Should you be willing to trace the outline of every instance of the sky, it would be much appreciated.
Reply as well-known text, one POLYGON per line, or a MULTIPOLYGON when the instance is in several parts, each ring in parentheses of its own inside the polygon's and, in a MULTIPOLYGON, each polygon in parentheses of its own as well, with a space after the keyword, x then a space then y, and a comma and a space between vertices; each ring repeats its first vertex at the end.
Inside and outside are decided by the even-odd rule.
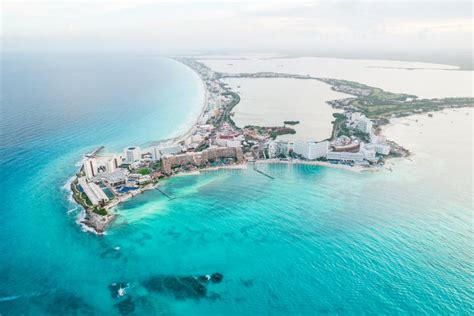
POLYGON ((439 51, 460 50, 472 53, 473 8, 471 2, 447 1, 303 1, 295 0, 277 1, 203 1, 181 0, 168 1, 150 0, 1 0, 1 51, 47 52, 80 51, 126 51, 152 53, 174 53, 244 51, 283 51, 287 52, 310 51, 392 51, 396 52, 413 51, 439 51))

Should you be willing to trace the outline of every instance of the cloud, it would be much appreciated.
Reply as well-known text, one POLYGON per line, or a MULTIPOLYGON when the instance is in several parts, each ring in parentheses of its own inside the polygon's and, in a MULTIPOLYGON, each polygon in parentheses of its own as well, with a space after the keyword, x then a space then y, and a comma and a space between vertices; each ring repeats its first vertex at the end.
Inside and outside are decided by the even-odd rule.
POLYGON ((423 32, 438 33, 452 33, 450 32, 459 33, 459 32, 466 33, 472 33, 473 27, 473 23, 472 19, 455 19, 453 20, 423 21, 404 21, 391 23, 385 26, 385 31, 389 34, 402 35, 407 34, 411 34, 423 32))
POLYGON ((314 46, 350 49, 355 46, 370 49, 393 46, 411 49, 416 46, 433 47, 442 42, 447 47, 471 49, 472 37, 472 6, 469 2, 459 3, 412 1, 325 1, 285 0, 235 1, 227 2, 219 0, 196 1, 188 0, 161 1, 157 0, 2 0, 2 49, 20 47, 24 49, 41 49, 45 47, 59 49, 73 49, 109 46, 118 48, 156 49, 178 47, 182 49, 187 48, 232 49, 236 48, 257 49, 270 47, 283 49, 314 46))

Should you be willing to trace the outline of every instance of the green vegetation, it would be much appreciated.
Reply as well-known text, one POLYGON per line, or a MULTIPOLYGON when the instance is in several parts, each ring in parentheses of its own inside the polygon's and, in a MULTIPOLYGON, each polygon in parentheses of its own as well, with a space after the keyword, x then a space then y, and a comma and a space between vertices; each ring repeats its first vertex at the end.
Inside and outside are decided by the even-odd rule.
POLYGON ((84 202, 87 206, 92 207, 93 205, 91 201, 89 199, 85 193, 81 193, 80 196, 80 197, 84 202))
POLYGON ((197 152, 199 152, 204 150, 208 148, 209 148, 209 146, 208 142, 205 142, 201 144, 194 150, 197 152))
POLYGON ((283 135, 292 134, 296 134, 296 132, 294 129, 290 128, 279 128, 271 131, 269 136, 271 137, 269 138, 276 139, 278 136, 283 135))
POLYGON ((254 129, 258 134, 262 134, 265 133, 265 127, 252 125, 247 125, 243 128, 248 129, 254 129))
POLYGON ((367 143, 371 142, 370 141, 370 136, 369 134, 362 131, 356 129, 354 132, 354 136, 355 136, 367 143))
POLYGON ((85 193, 80 191, 79 190, 77 187, 78 183, 77 179, 71 183, 71 188, 73 192, 73 197, 76 202, 80 204, 85 208, 91 207, 93 206, 91 202, 85 193))
POLYGON ((296 132, 293 128, 282 126, 284 127, 266 127, 250 125, 248 125, 243 128, 248 129, 252 129, 256 131, 259 135, 267 135, 274 140, 277 136, 289 134, 296 134, 296 132))
POLYGON ((354 105, 361 109, 367 117, 372 117, 392 115, 401 116, 410 114, 414 112, 423 112, 436 111, 451 107, 474 106, 474 98, 445 98, 443 99, 420 99, 404 102, 384 102, 386 103, 372 101, 372 103, 368 103, 363 100, 354 102, 354 105))
POLYGON ((335 122, 339 122, 346 121, 347 119, 346 115, 342 113, 334 113, 332 114, 333 116, 336 120, 335 122))
POLYGON ((296 125, 300 123, 300 121, 293 121, 287 120, 289 121, 284 121, 284 124, 287 125, 296 125))
POLYGON ((474 98, 465 97, 436 99, 419 99, 414 95, 388 92, 382 89, 347 80, 327 79, 325 82, 333 86, 334 90, 356 95, 357 98, 352 99, 348 105, 353 106, 365 114, 368 118, 377 118, 391 116, 403 116, 418 113, 441 110, 445 108, 455 107, 474 106, 474 98))
POLYGON ((240 130, 232 119, 231 116, 231 112, 234 107, 240 102, 240 97, 237 93, 230 91, 221 94, 221 95, 226 96, 231 96, 232 100, 228 106, 224 109, 224 112, 221 118, 221 122, 224 121, 228 123, 236 130, 240 130))
POLYGON ((333 126, 332 139, 336 139, 338 137, 343 135, 348 136, 350 135, 348 130, 345 125, 345 123, 347 119, 346 115, 341 113, 333 113, 333 117, 335 117, 335 121, 333 122, 333 126))
POLYGON ((137 169, 137 173, 143 175, 148 175, 153 171, 149 168, 148 168, 144 167, 146 168, 142 168, 138 170, 137 169))
POLYGON ((93 212, 99 215, 103 216, 107 215, 107 211, 103 208, 98 207, 94 207, 93 210, 93 212))

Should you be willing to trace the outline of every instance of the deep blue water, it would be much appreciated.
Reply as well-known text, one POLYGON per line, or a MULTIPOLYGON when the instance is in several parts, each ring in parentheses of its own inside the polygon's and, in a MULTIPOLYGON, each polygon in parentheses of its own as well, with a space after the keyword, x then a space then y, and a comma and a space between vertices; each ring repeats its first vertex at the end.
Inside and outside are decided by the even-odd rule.
POLYGON ((178 177, 163 182, 163 189, 177 198, 169 201, 157 191, 150 191, 119 207, 119 217, 106 236, 101 237, 82 231, 76 220, 79 210, 69 200, 64 185, 76 170, 83 153, 101 144, 112 150, 172 136, 200 111, 203 93, 198 77, 188 68, 169 59, 137 56, 23 56, 2 56, 1 145, 0 302, 0 315, 26 315, 113 314, 127 313, 145 315, 264 315, 457 314, 473 314, 473 286, 472 179, 448 164, 402 165, 393 172, 357 173, 318 167, 261 166, 276 179, 265 178, 252 170, 211 172, 198 176, 178 177), (205 296, 183 277, 215 273, 225 276, 221 283, 204 284, 205 296), (125 301, 112 297, 107 286, 114 282, 130 283, 125 301), (159 290, 169 278, 180 281, 173 290, 159 290))

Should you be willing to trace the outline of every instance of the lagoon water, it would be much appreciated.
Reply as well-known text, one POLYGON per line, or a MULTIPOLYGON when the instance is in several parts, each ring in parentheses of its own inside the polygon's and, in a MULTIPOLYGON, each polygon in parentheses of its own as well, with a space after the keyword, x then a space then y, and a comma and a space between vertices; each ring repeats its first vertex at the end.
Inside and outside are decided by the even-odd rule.
MULTIPOLYGON (((169 59, 131 56, 6 56, 2 57, 1 176, 2 199, 0 233, 0 315, 137 314, 143 315, 366 314, 470 314, 474 313, 472 203, 472 146, 456 157, 458 164, 453 167, 447 154, 427 160, 428 148, 419 160, 395 162, 394 172, 359 173, 320 167, 294 167, 283 165, 260 166, 275 177, 274 181, 251 170, 211 172, 198 176, 178 177, 162 182, 162 188, 177 198, 169 201, 156 191, 150 191, 119 207, 119 219, 102 238, 82 231, 75 221, 79 211, 69 200, 64 187, 84 152, 102 144, 116 150, 130 144, 145 145, 150 141, 171 136, 200 110, 203 93, 198 77, 188 68, 169 59), (215 273, 223 273, 221 283, 207 283, 197 291, 187 279, 181 279, 172 290, 160 291, 164 279, 215 273), (107 287, 114 282, 129 283, 126 299, 113 298, 107 287)), ((448 129, 431 129, 436 133, 452 135, 461 147, 472 142, 472 115, 456 116, 462 123, 448 129)), ((392 130, 391 134, 401 138, 417 133, 392 130)))
POLYGON ((467 70, 461 70, 454 66, 428 63, 380 60, 351 59, 307 57, 284 58, 241 55, 238 59, 227 58, 205 59, 201 60, 212 69, 219 72, 236 73, 271 72, 306 75, 355 81, 368 85, 381 88, 389 92, 414 94, 421 98, 468 97, 473 96, 473 71, 467 70))
POLYGON ((329 138, 332 132, 333 113, 342 112, 329 106, 326 102, 331 100, 352 97, 352 96, 332 90, 328 84, 314 80, 304 80, 280 78, 230 78, 224 80, 235 92, 239 93, 241 99, 237 107, 233 110, 234 114, 233 119, 237 126, 242 127, 247 125, 268 126, 282 126, 285 121, 299 121, 299 123, 290 127, 295 128, 296 134, 279 136, 278 140, 289 141, 301 140, 308 141, 319 141, 329 138))

